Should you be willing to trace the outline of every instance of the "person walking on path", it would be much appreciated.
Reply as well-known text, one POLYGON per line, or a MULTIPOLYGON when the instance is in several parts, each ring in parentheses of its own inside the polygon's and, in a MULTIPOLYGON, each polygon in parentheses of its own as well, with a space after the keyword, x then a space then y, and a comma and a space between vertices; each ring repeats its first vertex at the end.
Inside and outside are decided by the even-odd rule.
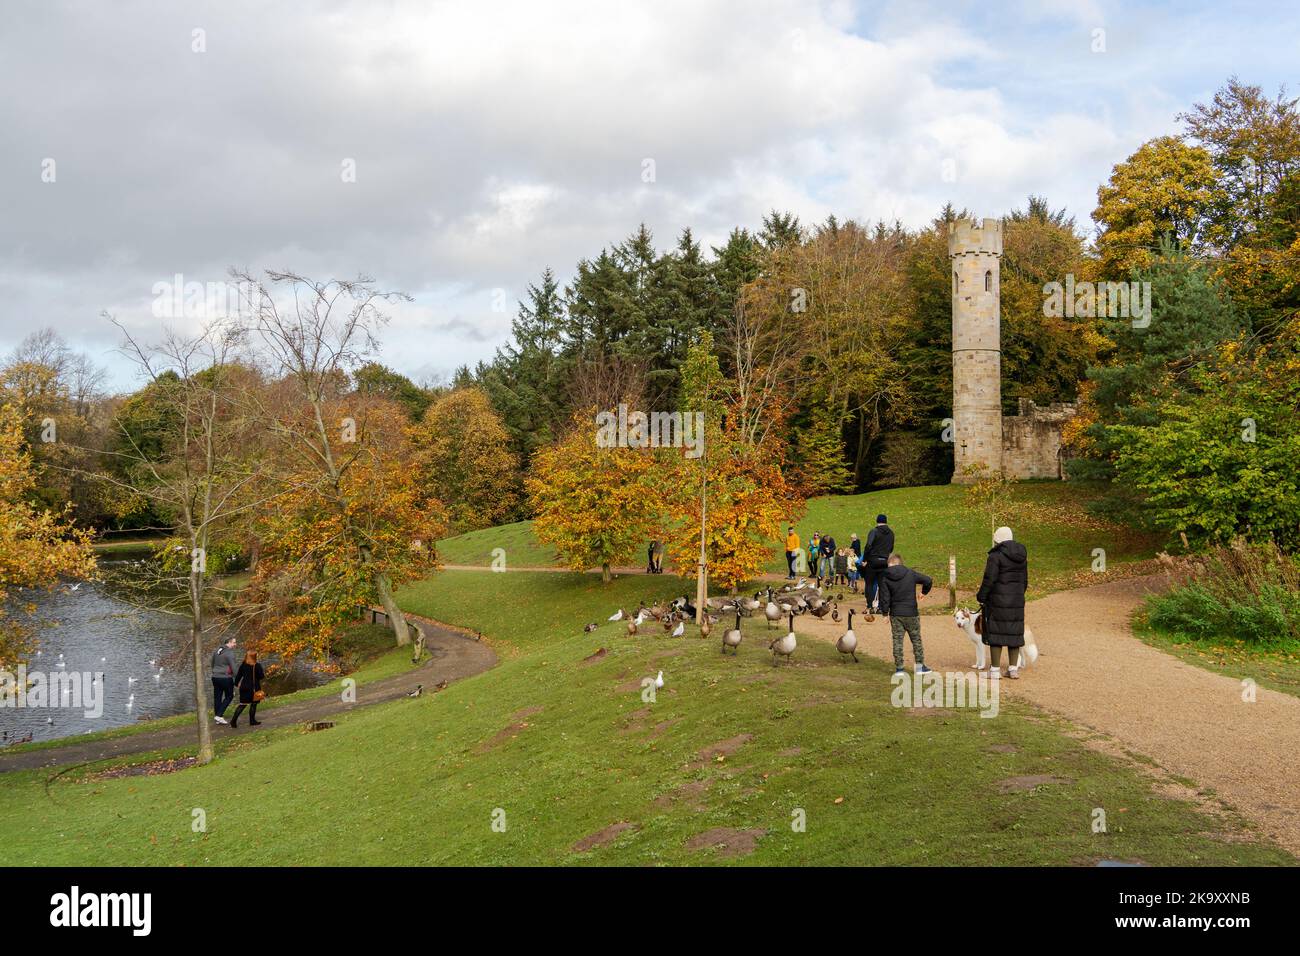
POLYGON ((260 687, 264 679, 264 670, 261 664, 257 662, 257 655, 255 651, 249 650, 235 673, 234 682, 238 690, 239 702, 229 724, 232 728, 237 727, 238 720, 247 705, 249 709, 249 722, 252 727, 262 723, 256 719, 257 704, 266 696, 260 687))
POLYGON ((833 564, 836 548, 836 544, 833 535, 828 534, 821 537, 819 547, 818 578, 828 582, 833 576, 833 564))
POLYGON ((915 673, 927 673, 931 670, 925 665, 921 633, 918 601, 930 592, 933 585, 932 578, 905 566, 899 554, 890 554, 886 571, 880 576, 879 591, 881 613, 889 617, 896 674, 904 672, 904 632, 910 638, 914 659, 915 673), (916 591, 919 584, 922 596, 918 599, 916 591))
POLYGON ((1028 582, 1027 551, 1023 544, 1014 541, 1011 529, 1005 526, 997 529, 993 536, 994 545, 988 553, 983 579, 976 596, 981 609, 983 641, 990 649, 990 677, 1001 677, 1001 651, 1005 647, 1008 653, 1007 678, 1018 679, 1020 650, 1025 644, 1025 594, 1028 582))
POLYGON ((801 549, 800 539, 793 526, 788 527, 786 542, 786 552, 788 567, 788 580, 794 580, 796 560, 801 549))
POLYGON ((656 539, 653 543, 652 547, 653 563, 653 573, 658 574, 662 573, 663 543, 661 539, 656 539))
POLYGON ((211 678, 214 696, 214 721, 219 724, 227 724, 224 714, 233 698, 236 661, 234 649, 236 645, 236 637, 230 636, 214 652, 211 659, 211 678))
POLYGON ((889 558, 895 547, 895 534, 887 523, 887 517, 883 513, 877 515, 876 526, 868 534, 863 561, 864 593, 868 610, 878 603, 880 578, 888 568, 889 558))

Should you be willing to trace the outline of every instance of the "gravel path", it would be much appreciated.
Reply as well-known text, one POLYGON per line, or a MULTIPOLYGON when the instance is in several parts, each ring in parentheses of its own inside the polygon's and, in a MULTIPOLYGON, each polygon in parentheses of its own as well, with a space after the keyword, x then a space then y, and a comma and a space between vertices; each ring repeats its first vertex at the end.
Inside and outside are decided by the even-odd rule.
MULTIPOLYGON (((1002 693, 1025 699, 1076 724, 1103 733, 1125 749, 1147 757, 1168 772, 1195 782, 1259 825, 1265 835, 1300 856, 1300 698, 1257 687, 1255 703, 1244 702, 1241 681, 1187 664, 1134 638, 1127 622, 1144 595, 1163 586, 1163 577, 1127 579, 1054 594, 1030 603, 1026 616, 1042 655, 1037 663, 1024 671, 1021 681, 1002 681, 1002 693)), ((974 666, 974 647, 947 615, 921 618, 927 665, 937 670, 968 670, 974 666)), ((870 624, 854 617, 861 648, 881 659, 892 660, 888 621, 880 617, 870 624)), ((844 624, 805 618, 796 621, 796 630, 832 640, 844 631, 844 624)), ((911 646, 905 642, 907 666, 911 670, 911 646)))
MULTIPOLYGON (((420 666, 395 676, 357 685, 355 703, 344 703, 339 696, 320 697, 263 709, 259 715, 262 727, 248 727, 246 712, 239 728, 213 724, 214 742, 229 736, 255 734, 290 724, 326 719, 333 715, 405 696, 422 683, 426 694, 441 680, 453 681, 485 671, 496 664, 496 655, 486 644, 425 618, 408 614, 425 628, 427 661, 420 666)), ((93 762, 122 755, 193 746, 196 732, 192 721, 182 725, 96 741, 73 742, 63 746, 0 756, 0 773, 93 762)))

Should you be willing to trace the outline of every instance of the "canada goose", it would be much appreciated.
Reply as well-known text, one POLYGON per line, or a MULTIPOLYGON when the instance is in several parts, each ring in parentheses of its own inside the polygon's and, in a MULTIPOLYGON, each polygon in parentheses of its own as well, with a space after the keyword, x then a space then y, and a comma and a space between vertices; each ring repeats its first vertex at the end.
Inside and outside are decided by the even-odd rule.
POLYGON ((726 630, 723 635, 722 640, 722 653, 725 654, 726 647, 731 646, 733 649, 733 654, 738 654, 738 648, 741 642, 743 635, 741 628, 741 612, 737 608, 736 617, 735 628, 726 630))
POLYGON ((788 617, 790 630, 785 637, 776 639, 769 644, 769 648, 773 653, 773 666, 777 663, 778 655, 784 656, 788 659, 796 649, 797 643, 794 628, 794 616, 792 612, 788 617))
POLYGON ((739 604, 742 611, 751 614, 764 605, 760 599, 762 592, 757 590, 753 598, 745 598, 740 600, 739 604))
POLYGON ((852 623, 855 611, 851 608, 848 613, 848 623, 847 630, 837 639, 836 646, 837 650, 842 654, 846 654, 850 655, 855 663, 859 662, 855 652, 857 644, 857 640, 852 623))
POLYGON ((614 622, 621 620, 625 617, 625 612, 621 608, 608 618, 608 621, 614 622))
POLYGON ((672 631, 671 636, 676 637, 680 637, 684 636, 685 628, 685 622, 681 620, 672 631))
POLYGON ((768 594, 768 599, 764 611, 770 629, 772 623, 780 620, 784 615, 780 606, 774 601, 771 589, 769 587, 768 594))
MULTIPOLYGON (((584 626, 584 632, 588 633, 592 632, 597 629, 599 625, 595 623, 589 623, 584 626)), ((133 682, 134 678, 131 679, 133 682)))
POLYGON ((423 688, 422 684, 417 684, 416 688, 405 696, 414 698, 421 696, 423 688))

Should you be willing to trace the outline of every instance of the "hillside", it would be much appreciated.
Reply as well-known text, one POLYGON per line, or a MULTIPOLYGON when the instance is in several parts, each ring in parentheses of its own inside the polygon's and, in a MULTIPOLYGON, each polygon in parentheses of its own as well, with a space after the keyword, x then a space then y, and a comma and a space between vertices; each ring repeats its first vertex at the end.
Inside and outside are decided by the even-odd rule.
MULTIPOLYGON (((967 492, 959 486, 942 485, 887 490, 852 496, 830 496, 810 499, 806 515, 794 524, 805 547, 813 531, 828 531, 846 546, 853 531, 864 540, 878 513, 885 513, 897 535, 896 546, 908 564, 946 582, 949 555, 957 556, 959 585, 968 589, 978 584, 993 529, 966 508, 967 492)), ((1041 592, 1089 578, 1096 548, 1105 549, 1108 567, 1152 557, 1157 549, 1158 539, 1095 518, 1085 510, 1086 503, 1100 493, 1096 488, 1076 483, 1050 482, 1024 482, 1012 485, 1007 521, 1030 552, 1033 589, 1041 592)), ((529 521, 470 532, 438 542, 443 561, 452 566, 490 566, 495 548, 504 549, 507 568, 538 568, 558 565, 554 552, 535 539, 529 521)), ((779 553, 767 566, 770 573, 785 573, 784 560, 779 553)), ((631 563, 636 567, 644 566, 643 553, 631 563)), ((773 542, 778 551, 784 544, 773 542)))
POLYGON ((888 667, 873 660, 845 664, 829 644, 806 638, 790 666, 772 667, 763 623, 749 622, 739 657, 723 657, 714 641, 672 640, 652 631, 629 639, 621 625, 606 623, 587 635, 581 625, 675 590, 673 579, 626 576, 608 586, 576 574, 495 574, 466 571, 440 574, 398 595, 408 610, 482 631, 504 660, 495 668, 430 695, 356 710, 327 732, 305 734, 295 725, 257 736, 226 735, 216 764, 158 776, 102 779, 83 767, 53 778, 32 771, 6 775, 0 791, 0 838, 10 863, 241 865, 276 863, 478 864, 751 862, 773 864, 1087 864, 1114 857, 1156 864, 1258 864, 1290 861, 1231 817, 1212 817, 1164 795, 1134 767, 1091 750, 1061 723, 1026 704, 1008 704, 996 720, 981 719, 975 710, 914 711, 889 706, 888 667), (1122 823, 1103 835, 1090 832, 1089 813, 1097 806, 1123 808, 1122 823), (651 704, 642 699, 642 681, 663 670, 666 685, 651 704), (193 809, 206 812, 207 833, 191 832, 193 809), (790 826, 800 810, 808 822, 802 833, 790 826))

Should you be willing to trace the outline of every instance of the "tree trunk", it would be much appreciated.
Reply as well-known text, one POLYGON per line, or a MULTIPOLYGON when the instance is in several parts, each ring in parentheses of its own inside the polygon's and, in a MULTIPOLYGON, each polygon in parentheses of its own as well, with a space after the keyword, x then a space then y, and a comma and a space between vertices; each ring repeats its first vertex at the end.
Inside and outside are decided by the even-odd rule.
POLYGON ((395 638, 397 646, 407 646, 410 642, 409 628, 405 616, 398 606, 393 596, 390 582, 386 574, 381 571, 374 571, 374 577, 375 583, 381 604, 388 615, 395 638))
POLYGON ((607 583, 611 582, 610 563, 604 563, 601 565, 602 577, 602 582, 607 583))
MULTIPOLYGON (((211 728, 207 718, 209 696, 204 674, 204 650, 202 642, 203 626, 201 603, 196 603, 192 605, 191 636, 193 651, 193 670, 195 691, 198 740, 197 762, 201 765, 210 763, 214 757, 211 735, 211 728)), ((191 586, 193 595, 197 586, 192 572, 191 586)))

